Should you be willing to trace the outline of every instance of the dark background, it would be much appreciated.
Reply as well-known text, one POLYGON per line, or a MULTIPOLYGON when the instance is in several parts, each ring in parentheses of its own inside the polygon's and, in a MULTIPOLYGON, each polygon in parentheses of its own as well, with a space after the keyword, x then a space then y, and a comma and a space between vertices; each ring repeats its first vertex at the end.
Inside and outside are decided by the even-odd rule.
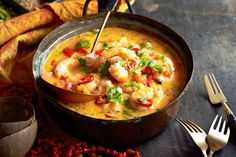
MULTIPOLYGON (((235 113, 236 113, 236 43, 236 0, 136 0, 134 7, 136 13, 155 19, 170 27, 185 39, 192 51, 195 63, 194 75, 188 90, 182 98, 180 109, 177 116, 180 118, 191 120, 199 125, 200 125, 207 133, 214 118, 217 113, 224 116, 223 109, 219 106, 214 106, 209 103, 207 94, 203 78, 204 74, 210 73, 214 73, 228 101, 228 104, 235 113)), ((132 147, 140 151, 143 157, 198 157, 203 156, 186 131, 176 122, 172 120, 165 130, 160 134, 149 140, 132 147)), ((230 141, 223 150, 217 152, 214 156, 217 157, 232 157, 236 156, 236 136, 231 134, 230 141)))

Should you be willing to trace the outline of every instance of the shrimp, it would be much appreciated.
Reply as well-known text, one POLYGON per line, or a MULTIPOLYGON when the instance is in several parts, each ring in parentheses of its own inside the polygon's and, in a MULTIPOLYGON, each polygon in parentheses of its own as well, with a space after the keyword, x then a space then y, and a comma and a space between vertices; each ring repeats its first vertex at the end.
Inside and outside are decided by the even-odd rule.
POLYGON ((154 89, 150 87, 144 86, 143 87, 137 90, 132 93, 130 99, 130 103, 132 107, 138 110, 144 110, 153 109, 154 107, 153 102, 153 98, 155 94, 154 93, 154 89))
POLYGON ((173 74, 175 69, 173 63, 170 59, 166 57, 165 60, 162 65, 162 70, 161 75, 159 75, 155 78, 161 82, 165 82, 169 80, 174 76, 173 74))
POLYGON ((85 55, 86 65, 89 69, 94 69, 92 70, 98 69, 100 65, 104 64, 106 60, 102 57, 98 55, 95 54, 95 53, 92 53, 88 54, 86 57, 85 55))
POLYGON ((172 75, 175 69, 174 66, 173 62, 168 58, 166 56, 162 71, 162 74, 166 77, 170 78, 174 75, 172 75))
POLYGON ((61 77, 67 78, 71 81, 76 83, 82 76, 83 78, 83 75, 82 74, 77 72, 79 68, 79 64, 76 58, 72 57, 68 58, 67 58, 59 62, 56 66, 53 72, 56 77, 60 79, 63 78, 61 77))
POLYGON ((122 82, 127 82, 127 81, 129 78, 129 73, 124 67, 123 68, 119 62, 115 62, 117 63, 112 64, 109 69, 109 71, 112 77, 114 77, 117 81, 122 82))
POLYGON ((138 59, 138 58, 134 50, 130 50, 130 49, 123 47, 121 49, 120 47, 121 56, 122 56, 127 59, 134 59, 132 60, 138 59))
POLYGON ((94 79, 90 82, 83 84, 79 84, 76 89, 78 93, 79 92, 85 94, 97 93, 101 93, 101 91, 98 87, 100 86, 98 86, 100 83, 100 79, 99 75, 95 74, 92 74, 93 78, 94 79))

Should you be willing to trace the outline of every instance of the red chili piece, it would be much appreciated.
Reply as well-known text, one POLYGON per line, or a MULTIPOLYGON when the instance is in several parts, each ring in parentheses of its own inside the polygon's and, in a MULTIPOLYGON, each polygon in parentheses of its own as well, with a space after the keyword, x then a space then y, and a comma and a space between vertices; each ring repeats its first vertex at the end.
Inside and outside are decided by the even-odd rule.
POLYGON ((103 53, 103 50, 99 50, 95 51, 95 54, 100 55, 103 53))
POLYGON ((75 52, 76 54, 76 51, 68 47, 67 47, 63 49, 63 52, 66 56, 71 57, 75 52))
POLYGON ((107 118, 111 118, 114 117, 109 114, 105 113, 105 115, 107 118))
POLYGON ((141 50, 138 48, 133 48, 132 50, 136 51, 134 52, 137 53, 141 50))
POLYGON ((142 106, 147 107, 147 108, 152 106, 153 100, 151 99, 146 99, 146 101, 144 102, 142 102, 137 99, 135 101, 136 104, 142 106))
POLYGON ((91 74, 88 75, 84 77, 85 78, 80 79, 79 84, 86 84, 93 81, 94 80, 94 76, 91 74))
POLYGON ((144 73, 148 75, 152 75, 154 73, 151 67, 147 66, 146 68, 145 66, 144 73))
POLYGON ((79 48, 78 47, 77 52, 83 55, 87 55, 88 53, 89 52, 85 49, 83 48, 79 48))
POLYGON ((105 94, 104 96, 100 96, 96 98, 95 103, 96 104, 100 105, 105 104, 106 104, 110 101, 107 100, 107 96, 105 94))

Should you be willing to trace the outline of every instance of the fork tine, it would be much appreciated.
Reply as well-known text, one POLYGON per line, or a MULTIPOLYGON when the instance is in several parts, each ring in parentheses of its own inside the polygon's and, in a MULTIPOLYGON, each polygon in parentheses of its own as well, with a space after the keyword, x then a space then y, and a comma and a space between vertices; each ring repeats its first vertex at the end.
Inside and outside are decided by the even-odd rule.
POLYGON ((218 93, 218 91, 214 82, 213 78, 211 74, 209 74, 209 77, 211 85, 214 91, 214 93, 218 93))
POLYGON ((222 117, 221 115, 216 129, 216 130, 220 130, 221 123, 222 119, 222 117))
POLYGON ((218 114, 217 114, 213 121, 211 126, 210 129, 210 130, 214 128, 216 121, 218 117, 218 114))
POLYGON ((214 92, 212 88, 211 84, 209 80, 208 75, 204 75, 204 81, 209 95, 213 94, 214 92))
POLYGON ((193 131, 188 127, 186 125, 181 119, 177 119, 176 117, 176 121, 179 123, 190 133, 193 131))
POLYGON ((224 132, 226 127, 226 122, 227 121, 223 120, 223 124, 221 132, 224 132))
POLYGON ((190 129, 191 127, 192 132, 198 132, 198 129, 187 120, 182 120, 184 124, 185 123, 190 129))
POLYGON ((203 132, 205 131, 197 125, 191 121, 187 120, 187 121, 195 127, 198 131, 203 132))
POLYGON ((228 126, 227 125, 226 137, 228 137, 229 139, 230 130, 228 126))
POLYGON ((215 74, 211 74, 212 77, 217 88, 220 93, 223 93, 214 75, 215 74))

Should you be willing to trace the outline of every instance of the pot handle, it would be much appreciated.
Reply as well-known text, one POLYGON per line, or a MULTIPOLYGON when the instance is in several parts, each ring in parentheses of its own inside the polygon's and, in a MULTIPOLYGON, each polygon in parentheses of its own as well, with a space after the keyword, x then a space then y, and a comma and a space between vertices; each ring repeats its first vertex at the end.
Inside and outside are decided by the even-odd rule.
MULTIPOLYGON (((112 10, 113 7, 117 0, 97 0, 98 2, 98 13, 110 11, 108 10, 112 10)), ((88 7, 90 2, 92 1, 90 0, 86 0, 86 2, 85 2, 82 16, 86 16, 87 14, 88 7)), ((134 14, 134 11, 131 5, 129 0, 125 0, 128 7, 129 12, 133 14, 134 14)), ((115 12, 117 11, 115 8, 115 12)))

